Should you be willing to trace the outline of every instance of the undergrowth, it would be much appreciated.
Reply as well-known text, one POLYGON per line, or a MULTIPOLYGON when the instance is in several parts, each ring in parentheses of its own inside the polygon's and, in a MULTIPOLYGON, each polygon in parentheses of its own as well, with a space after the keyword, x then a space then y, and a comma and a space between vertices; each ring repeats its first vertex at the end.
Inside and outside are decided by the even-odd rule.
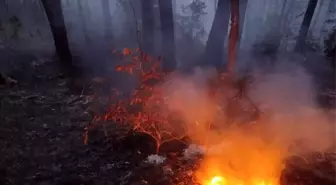
MULTIPOLYGON (((88 133, 90 129, 100 125, 105 125, 112 122, 119 126, 123 126, 128 129, 124 134, 137 132, 146 134, 156 141, 156 153, 158 153, 160 146, 164 143, 174 140, 181 140, 189 135, 189 130, 183 126, 181 116, 177 113, 167 109, 166 105, 169 97, 165 96, 163 90, 164 83, 169 83, 167 77, 173 74, 167 74, 161 71, 161 58, 153 58, 145 54, 139 49, 132 49, 126 48, 121 51, 116 51, 116 54, 121 54, 123 59, 124 64, 115 67, 116 72, 126 73, 138 80, 138 87, 131 92, 131 97, 124 96, 122 91, 114 89, 109 99, 109 107, 103 115, 96 115, 90 126, 86 129, 85 140, 86 144, 88 141, 88 133)), ((235 105, 235 108, 230 109, 231 112, 225 112, 225 108, 218 108, 218 116, 214 122, 226 123, 233 123, 235 118, 239 117, 243 114, 253 114, 252 119, 257 119, 256 115, 259 114, 259 108, 248 98, 246 93, 248 85, 251 79, 248 76, 237 80, 232 84, 228 81, 225 74, 220 74, 214 79, 210 79, 209 84, 209 96, 219 101, 218 106, 225 104, 229 106, 235 105), (222 93, 222 88, 231 88, 235 89, 236 93, 232 98, 222 93), (249 110, 243 110, 247 107, 239 106, 242 101, 247 101, 250 105, 249 110), (236 110, 235 114, 231 110, 236 110), (231 116, 232 119, 226 119, 231 116)), ((207 129, 215 128, 214 123, 210 122, 207 129)), ((109 131, 105 129, 105 136, 109 131)))

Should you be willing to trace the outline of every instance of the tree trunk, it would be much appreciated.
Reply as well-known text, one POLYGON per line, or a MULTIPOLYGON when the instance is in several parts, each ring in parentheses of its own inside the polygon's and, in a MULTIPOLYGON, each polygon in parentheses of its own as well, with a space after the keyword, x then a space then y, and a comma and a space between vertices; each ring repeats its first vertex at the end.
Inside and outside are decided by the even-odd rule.
POLYGON ((229 58, 227 66, 228 73, 230 78, 233 79, 235 63, 236 61, 236 57, 237 43, 239 35, 239 22, 238 24, 239 18, 239 0, 232 0, 231 5, 231 22, 229 38, 229 49, 228 47, 229 58))
POLYGON ((84 37, 86 44, 91 44, 91 40, 89 36, 89 33, 87 29, 86 18, 85 13, 86 7, 85 9, 83 5, 81 4, 84 3, 88 3, 86 2, 82 2, 87 0, 77 0, 77 4, 79 13, 80 24, 81 24, 84 37))
POLYGON ((112 17, 110 9, 110 0, 102 0, 102 7, 104 23, 104 30, 105 34, 106 42, 111 42, 112 38, 112 17))
POLYGON ((303 21, 302 22, 298 37, 294 50, 296 52, 303 52, 305 44, 309 29, 315 9, 316 9, 317 1, 319 0, 309 0, 309 1, 306 12, 305 12, 303 21))
POLYGON ((154 53, 154 32, 155 26, 154 15, 153 4, 153 0, 143 0, 141 1, 142 17, 142 34, 143 48, 140 48, 144 51, 143 52, 149 55, 153 55, 154 53))
POLYGON ((72 65, 72 57, 71 52, 69 46, 66 28, 62 11, 61 2, 61 0, 41 0, 46 13, 46 15, 50 25, 51 31, 53 35, 55 48, 60 61, 63 67, 66 67, 68 70, 72 65))
POLYGON ((239 33, 238 42, 239 40, 238 44, 240 45, 240 43, 241 39, 244 26, 245 16, 246 11, 248 2, 248 0, 240 0, 241 3, 239 3, 239 25, 240 23, 239 29, 239 33))
POLYGON ((224 71, 220 69, 223 67, 223 60, 224 44, 225 36, 226 38, 228 28, 230 15, 230 8, 231 0, 218 0, 218 3, 214 19, 209 35, 206 45, 204 58, 201 60, 202 64, 200 65, 214 65, 218 70, 222 71, 224 71))
POLYGON ((5 0, 0 0, 0 26, 1 24, 1 23, 7 19, 8 15, 8 8, 7 1, 5 0))
POLYGON ((287 0, 283 0, 283 2, 280 15, 277 21, 278 25, 277 30, 274 30, 275 34, 274 37, 275 37, 273 41, 274 43, 274 61, 276 60, 276 56, 281 44, 281 42, 283 38, 285 31, 286 33, 286 28, 284 28, 288 25, 287 21, 288 11, 286 13, 287 0))
POLYGON ((163 69, 165 72, 169 72, 173 71, 176 67, 175 50, 175 41, 174 26, 173 13, 172 4, 172 0, 159 0, 160 18, 161 25, 162 43, 163 63, 163 69))

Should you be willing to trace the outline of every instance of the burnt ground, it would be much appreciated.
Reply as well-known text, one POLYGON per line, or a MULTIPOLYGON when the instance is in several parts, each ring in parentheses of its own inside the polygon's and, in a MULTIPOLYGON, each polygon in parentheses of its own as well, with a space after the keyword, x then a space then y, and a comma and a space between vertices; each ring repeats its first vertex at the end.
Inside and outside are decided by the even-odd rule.
MULTIPOLYGON (((18 67, 13 73, 14 78, 19 82, 14 86, 1 86, 0 91, 0 180, 0 184, 63 185, 77 185, 86 184, 90 185, 119 184, 169 184, 173 181, 178 181, 176 176, 172 177, 172 170, 168 170, 163 178, 163 168, 145 164, 144 160, 152 151, 138 151, 135 143, 122 148, 124 140, 118 141, 112 136, 106 137, 100 129, 96 129, 89 132, 89 142, 84 145, 84 131, 94 116, 90 110, 91 94, 89 89, 90 85, 86 85, 86 92, 74 92, 67 86, 67 80, 58 73, 56 62, 36 61, 18 67)), ((167 159, 165 170, 174 168, 167 159)), ((144 143, 142 148, 148 148, 144 143)), ((194 167, 190 163, 189 167, 194 167)))
POLYGON ((86 99, 87 95, 80 95, 71 93, 66 84, 66 80, 59 77, 55 70, 53 64, 48 63, 33 67, 23 70, 18 78, 18 85, 10 88, 6 87, 0 89, 1 103, 1 121, 0 130, 1 160, 0 164, 1 174, 1 182, 5 184, 93 184, 92 176, 101 176, 102 180, 105 173, 111 180, 121 175, 106 166, 113 164, 115 160, 116 155, 108 155, 103 158, 99 155, 110 153, 106 147, 99 148, 83 144, 83 134, 84 128, 91 119, 87 112, 88 104, 86 99))
MULTIPOLYGON (((12 87, 0 87, 0 94, 0 184, 65 185, 103 185, 107 184, 116 185, 147 184, 152 185, 187 184, 193 184, 192 172, 197 166, 197 160, 184 160, 178 155, 170 155, 163 165, 144 164, 145 157, 154 152, 148 149, 152 146, 149 140, 139 142, 137 138, 120 140, 113 136, 106 137, 100 129, 90 131, 88 144, 84 144, 84 129, 90 122, 92 118, 90 85, 86 86, 88 90, 81 92, 74 92, 68 88, 66 79, 59 75, 55 62, 40 62, 18 67, 15 73, 18 84, 12 87)), ((322 184, 326 185, 335 183, 333 167, 323 162, 323 166, 316 167, 328 169, 316 172, 318 175, 311 171, 309 166, 300 170, 286 171, 289 180, 287 184, 296 184, 301 181, 301 176, 306 176, 305 182, 300 184, 322 184)), ((112 123, 112 128, 118 129, 112 123)))

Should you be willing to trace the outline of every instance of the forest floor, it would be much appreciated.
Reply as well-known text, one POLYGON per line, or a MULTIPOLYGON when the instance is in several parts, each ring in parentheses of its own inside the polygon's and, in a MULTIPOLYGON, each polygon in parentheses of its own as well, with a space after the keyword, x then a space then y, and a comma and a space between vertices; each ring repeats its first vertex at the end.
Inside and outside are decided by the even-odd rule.
POLYGON ((173 181, 178 181, 176 176, 172 177, 172 170, 168 170, 169 174, 163 172, 162 165, 158 171, 157 166, 144 163, 146 156, 127 147, 114 148, 118 144, 116 140, 107 140, 104 134, 98 130, 93 132, 90 136, 88 144, 84 144, 84 131, 92 119, 89 108, 91 93, 74 93, 69 90, 65 79, 58 75, 56 62, 35 61, 16 70, 18 84, 12 87, 0 87, 0 184, 65 185, 102 185, 109 184, 113 185, 142 184, 169 184, 173 181))
MULTIPOLYGON (((197 166, 197 160, 185 160, 179 155, 168 156, 164 163, 157 165, 145 162, 150 153, 140 152, 134 146, 138 144, 144 148, 149 147, 144 143, 131 144, 127 142, 117 140, 114 136, 106 137, 100 129, 90 132, 89 142, 84 145, 84 130, 92 120, 92 113, 90 109, 91 95, 89 91, 81 93, 75 93, 69 90, 66 80, 57 71, 56 62, 47 62, 42 60, 33 62, 17 69, 16 78, 19 83, 12 87, 0 87, 0 184, 55 185, 139 185, 143 184, 156 185, 184 184, 189 185, 194 184, 193 172, 197 166), (124 145, 128 143, 125 147, 115 147, 124 145)), ((336 179, 327 179, 325 185, 334 183, 336 179)))

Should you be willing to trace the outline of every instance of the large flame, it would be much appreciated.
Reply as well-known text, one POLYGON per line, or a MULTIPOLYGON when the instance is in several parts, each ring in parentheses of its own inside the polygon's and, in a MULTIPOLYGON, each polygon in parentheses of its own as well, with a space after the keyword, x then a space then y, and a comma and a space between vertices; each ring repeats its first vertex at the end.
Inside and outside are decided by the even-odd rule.
POLYGON ((224 142, 215 145, 211 145, 215 141, 210 139, 207 152, 199 170, 196 175, 199 182, 203 185, 278 185, 281 172, 283 169, 283 160, 286 154, 286 150, 278 143, 274 142, 270 143, 267 139, 259 137, 260 132, 253 130, 249 130, 250 132, 245 132, 241 129, 234 130, 231 130, 216 137, 217 144, 219 140, 224 142))
POLYGON ((235 179, 231 179, 229 180, 222 176, 214 176, 210 180, 204 181, 206 182, 201 185, 278 185, 274 182, 272 182, 265 180, 255 180, 250 183, 245 183, 239 180, 235 179))
POLYGON ((224 185, 226 183, 225 179, 221 176, 216 176, 212 178, 209 183, 206 184, 208 185, 224 185))

